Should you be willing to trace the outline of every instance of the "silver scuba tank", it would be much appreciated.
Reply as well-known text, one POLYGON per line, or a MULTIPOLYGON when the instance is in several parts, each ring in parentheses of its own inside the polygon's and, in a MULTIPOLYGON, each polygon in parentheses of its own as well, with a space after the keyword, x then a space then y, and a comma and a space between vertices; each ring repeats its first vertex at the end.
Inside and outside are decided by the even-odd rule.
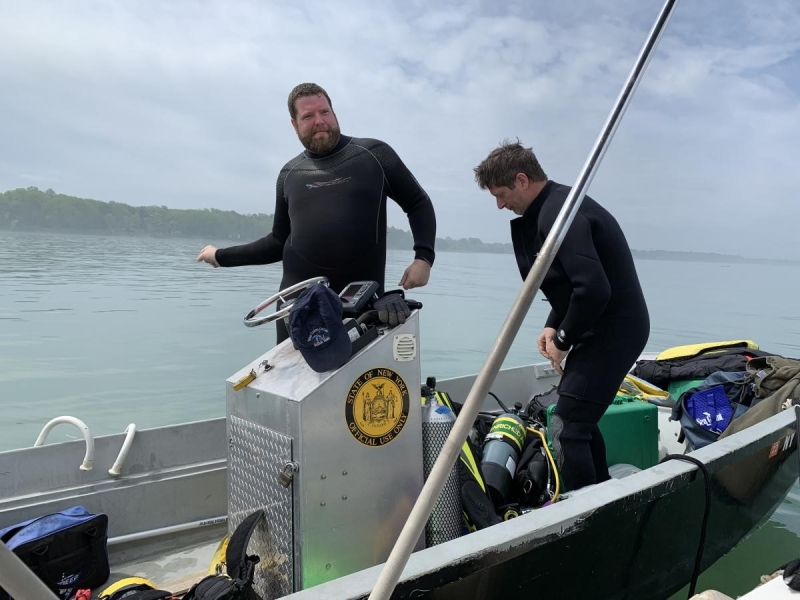
MULTIPOLYGON (((463 525, 461 494, 457 462, 451 470, 440 495, 436 502, 426 525, 426 548, 460 537, 463 525)), ((432 378, 428 378, 428 385, 423 386, 424 403, 422 407, 423 465, 424 478, 427 479, 444 445, 456 419, 455 414, 446 404, 439 402, 433 389, 432 378)))

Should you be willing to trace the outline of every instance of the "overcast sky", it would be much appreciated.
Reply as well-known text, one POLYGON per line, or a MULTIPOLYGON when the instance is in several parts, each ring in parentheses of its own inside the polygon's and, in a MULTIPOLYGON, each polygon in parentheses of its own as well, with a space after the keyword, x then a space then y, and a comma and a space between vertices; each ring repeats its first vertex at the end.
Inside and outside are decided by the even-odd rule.
MULTIPOLYGON (((344 134, 382 139, 393 146, 428 191, 437 210, 439 237, 477 237, 487 241, 508 241, 509 212, 496 210, 492 197, 475 186, 472 169, 504 138, 516 138, 533 147, 550 178, 572 186, 663 3, 652 0, 479 1, 360 1, 174 0, 169 2, 0 0, 0 191, 29 186, 100 200, 181 208, 213 207, 247 213, 275 211, 274 183, 280 167, 302 149, 289 122, 286 97, 295 84, 313 80, 328 89, 344 134)), ((681 1, 588 192, 617 216, 634 248, 708 251, 772 257, 800 257, 800 4, 795 0, 681 1)), ((408 229, 402 211, 390 202, 390 224, 408 229)))

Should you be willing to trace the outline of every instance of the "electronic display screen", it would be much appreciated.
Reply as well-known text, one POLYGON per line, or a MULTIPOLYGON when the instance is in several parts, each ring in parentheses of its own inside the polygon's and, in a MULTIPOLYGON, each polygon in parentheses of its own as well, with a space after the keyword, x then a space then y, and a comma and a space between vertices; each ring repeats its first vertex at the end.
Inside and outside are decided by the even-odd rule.
POLYGON ((363 284, 350 284, 340 295, 343 301, 348 301, 352 300, 355 295, 363 286, 364 288, 363 284))

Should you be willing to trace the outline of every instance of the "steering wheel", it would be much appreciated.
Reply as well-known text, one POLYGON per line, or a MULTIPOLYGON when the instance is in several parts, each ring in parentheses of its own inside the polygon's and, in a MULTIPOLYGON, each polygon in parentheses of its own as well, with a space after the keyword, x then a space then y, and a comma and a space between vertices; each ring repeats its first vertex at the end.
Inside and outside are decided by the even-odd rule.
POLYGON ((285 301, 284 296, 301 291, 312 285, 320 283, 328 287, 329 281, 327 277, 322 276, 305 280, 284 289, 278 292, 265 300, 249 312, 243 319, 244 325, 248 327, 254 327, 273 322, 288 315, 291 308, 291 303, 272 313, 266 316, 255 318, 262 311, 278 301, 285 301))

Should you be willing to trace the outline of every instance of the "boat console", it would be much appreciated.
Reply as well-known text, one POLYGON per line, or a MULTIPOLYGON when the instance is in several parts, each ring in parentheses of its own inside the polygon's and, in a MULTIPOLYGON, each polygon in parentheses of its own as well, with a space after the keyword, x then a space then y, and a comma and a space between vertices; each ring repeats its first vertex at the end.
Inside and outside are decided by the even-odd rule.
MULTIPOLYGON (((283 596, 385 562, 424 484, 420 390, 419 309, 414 309, 404 323, 391 327, 344 318, 352 344, 352 355, 342 367, 324 373, 311 369, 291 338, 262 354, 227 380, 228 492, 229 532, 254 510, 264 509, 267 521, 254 533, 250 548, 262 558, 256 569, 256 591, 264 598, 283 596)), ((293 301, 286 296, 326 281, 320 277, 279 292, 244 317, 249 327, 288 317, 293 301), (266 308, 275 303, 283 305, 268 317, 257 316, 266 308)), ((354 292, 344 300, 354 306, 375 289, 364 282, 357 282, 338 293, 354 292)), ((416 549, 425 547, 423 535, 416 549)))

